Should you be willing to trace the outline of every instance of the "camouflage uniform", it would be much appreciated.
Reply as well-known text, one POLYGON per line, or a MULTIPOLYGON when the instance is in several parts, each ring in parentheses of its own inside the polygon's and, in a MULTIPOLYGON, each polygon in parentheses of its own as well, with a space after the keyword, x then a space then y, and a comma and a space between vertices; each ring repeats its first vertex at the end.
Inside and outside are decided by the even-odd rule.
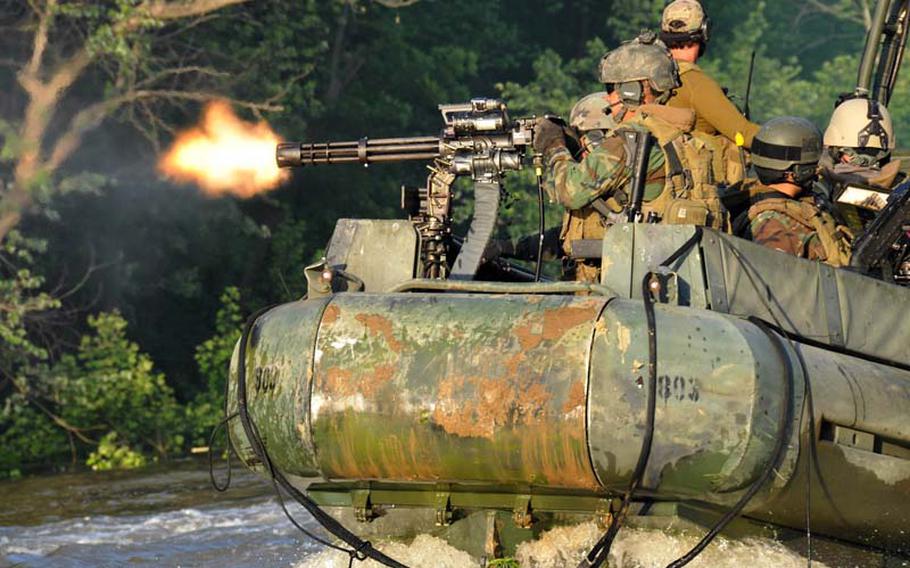
MULTIPOLYGON (((628 183, 631 174, 623 140, 616 136, 607 136, 580 162, 574 161, 568 151, 559 151, 548 158, 549 170, 546 187, 551 198, 566 207, 560 238, 565 258, 571 259, 573 255, 572 243, 577 240, 603 239, 608 227, 623 219, 622 214, 626 200, 623 190, 628 183), (602 200, 601 212, 592 203, 597 199, 602 200), (604 207, 610 212, 608 216, 603 215, 604 207)), ((663 153, 656 147, 651 151, 646 188, 646 194, 653 196, 663 191, 665 176, 665 159, 663 153)), ((566 263, 564 277, 571 280, 587 282, 599 282, 600 262, 578 259, 566 263)))
MULTIPOLYGON (((607 134, 616 128, 617 124, 608 112, 609 103, 606 99, 607 93, 603 91, 586 95, 573 106, 569 116, 569 126, 577 132, 581 154, 575 157, 581 159, 601 144, 607 134)), ((592 238, 602 238, 604 230, 600 215, 592 208, 586 207, 584 211, 565 211, 561 228, 548 229, 544 235, 543 259, 549 261, 558 257, 565 259, 570 257, 572 252, 567 241, 567 236, 576 235, 580 238, 587 233, 592 238)), ((509 257, 531 261, 536 259, 539 235, 535 234, 510 240, 493 240, 485 252, 485 256, 492 258, 504 255, 509 257)), ((582 261, 576 266, 571 263, 564 263, 564 276, 568 279, 580 279, 587 282, 596 282, 598 268, 582 261)), ((556 195, 552 176, 548 176, 545 185, 548 195, 554 200, 556 195)))
MULTIPOLYGON (((569 124, 578 131, 582 145, 582 159, 602 145, 606 137, 617 128, 617 124, 611 115, 607 113, 609 104, 606 100, 607 92, 598 92, 585 96, 577 102, 570 113, 569 124)), ((576 209, 566 209, 559 235, 559 239, 564 259, 571 259, 573 253, 571 245, 575 239, 602 239, 605 233, 607 224, 602 214, 589 205, 576 209)), ((599 263, 580 259, 575 261, 569 260, 564 262, 564 279, 588 282, 599 282, 599 263)), ((546 182, 547 193, 553 200, 559 201, 554 175, 548 175, 546 182)), ((616 216, 622 211, 622 207, 614 201, 609 203, 616 216)))
MULTIPOLYGON (((600 62, 600 78, 615 106, 611 110, 620 126, 578 163, 566 147, 564 137, 556 124, 545 121, 538 124, 534 141, 535 150, 543 155, 548 168, 550 196, 565 206, 570 213, 563 235, 564 250, 571 255, 575 241, 601 239, 610 224, 622 218, 631 193, 628 187, 633 174, 638 136, 629 136, 630 131, 649 132, 656 141, 648 159, 642 215, 668 223, 726 226, 727 217, 719 199, 713 177, 713 159, 707 146, 695 140, 691 134, 695 119, 693 111, 666 107, 665 103, 672 91, 680 86, 678 68, 670 54, 653 33, 646 32, 606 54, 600 62)), ((596 281, 598 277, 597 263, 584 264, 573 276, 577 280, 596 281)))
POLYGON ((802 258, 824 262, 836 266, 843 266, 849 263, 850 244, 852 236, 847 229, 837 224, 832 215, 818 207, 813 196, 793 198, 767 187, 758 185, 755 189, 762 193, 756 203, 751 206, 748 212, 748 225, 743 236, 765 246, 802 258))
MULTIPOLYGON (((580 162, 575 162, 568 150, 561 149, 548 156, 549 174, 546 186, 552 199, 556 200, 576 215, 583 209, 588 207, 596 199, 605 199, 613 198, 620 207, 615 213, 621 212, 621 206, 625 205, 627 196, 619 192, 624 191, 631 178, 630 160, 623 140, 615 134, 607 137, 580 162)), ((660 148, 655 146, 651 151, 648 170, 646 200, 652 199, 663 190, 665 183, 665 157, 660 148)), ((627 127, 642 130, 644 127, 636 125, 627 127)), ((593 235, 586 235, 582 238, 598 238, 593 235)))
MULTIPOLYGON (((623 210, 628 201, 627 189, 632 173, 630 150, 621 134, 621 129, 649 130, 658 139, 651 151, 645 184, 644 209, 660 216, 662 222, 705 224, 712 223, 673 218, 665 213, 674 202, 691 204, 690 210, 697 210, 702 203, 687 199, 688 194, 677 193, 680 175, 669 175, 668 158, 663 149, 665 140, 672 138, 673 151, 678 159, 682 156, 687 168, 681 175, 695 181, 693 190, 704 191, 711 160, 704 154, 685 152, 697 145, 689 135, 694 121, 694 113, 657 105, 645 105, 639 108, 639 117, 625 123, 607 137, 580 162, 576 162, 566 148, 561 148, 547 156, 549 174, 546 186, 551 198, 561 203, 568 211, 562 234, 563 249, 567 256, 572 256, 572 243, 577 240, 602 239, 607 227, 623 219, 623 210)), ((597 281, 599 274, 596 263, 578 262, 574 278, 583 281, 597 281)), ((718 200, 708 206, 707 218, 711 218, 720 229, 725 227, 722 208, 718 200)), ((701 201, 713 201, 717 195, 713 195, 701 201)))

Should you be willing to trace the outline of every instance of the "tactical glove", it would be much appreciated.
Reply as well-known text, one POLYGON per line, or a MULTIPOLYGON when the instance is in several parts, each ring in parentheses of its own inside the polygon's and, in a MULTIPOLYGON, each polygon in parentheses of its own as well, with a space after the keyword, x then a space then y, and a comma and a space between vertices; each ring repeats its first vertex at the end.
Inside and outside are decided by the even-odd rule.
POLYGON ((548 117, 543 117, 538 119, 535 128, 533 144, 536 152, 545 155, 547 155, 558 148, 566 146, 564 126, 555 119, 548 117))

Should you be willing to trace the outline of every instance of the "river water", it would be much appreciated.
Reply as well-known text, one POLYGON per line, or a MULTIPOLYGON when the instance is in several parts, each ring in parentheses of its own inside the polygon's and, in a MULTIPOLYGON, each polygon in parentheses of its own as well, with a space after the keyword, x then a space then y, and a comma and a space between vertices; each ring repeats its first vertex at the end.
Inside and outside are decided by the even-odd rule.
POLYGON ((162 566, 289 566, 317 551, 317 547, 299 538, 294 528, 290 526, 262 479, 246 472, 235 470, 231 490, 221 495, 211 488, 206 467, 196 461, 183 464, 141 471, 67 474, 0 483, 0 566, 49 566, 72 567, 141 565, 162 566))
MULTIPOLYGON (((123 472, 62 474, 0 483, 0 568, 42 566, 77 567, 152 566, 346 568, 348 557, 308 542, 286 519, 272 493, 271 488, 262 478, 235 469, 231 491, 219 494, 210 487, 206 466, 195 461, 160 468, 123 472)), ((624 529, 615 543, 610 565, 614 568, 640 568, 661 567, 693 546, 698 537, 671 536, 655 531, 624 529)), ((806 565, 805 559, 772 541, 731 542, 720 539, 690 566, 717 567, 799 568, 806 565)), ((589 524, 555 530, 533 543, 523 544, 516 555, 525 568, 558 568, 577 565, 582 553, 600 536, 597 527, 589 524)), ((479 562, 428 535, 421 535, 412 543, 382 543, 379 547, 411 567, 456 568, 479 566, 479 562)), ((309 529, 318 529, 299 510, 301 522, 309 529)), ((822 568, 823 564, 814 561, 811 566, 822 568)))

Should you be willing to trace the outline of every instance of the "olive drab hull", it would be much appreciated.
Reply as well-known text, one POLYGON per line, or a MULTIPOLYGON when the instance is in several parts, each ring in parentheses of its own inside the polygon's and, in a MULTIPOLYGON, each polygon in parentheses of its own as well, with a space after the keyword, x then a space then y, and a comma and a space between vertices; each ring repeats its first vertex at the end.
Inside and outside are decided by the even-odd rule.
MULTIPOLYGON (((448 508, 512 510, 517 495, 536 510, 595 512, 605 496, 620 493, 628 486, 645 436, 649 350, 643 301, 601 288, 585 295, 550 293, 491 293, 480 285, 477 293, 398 292, 328 294, 280 306, 260 316, 249 334, 246 357, 247 404, 273 466, 329 504, 352 506, 363 503, 432 508, 443 486, 448 508)), ((697 307, 697 282, 691 281, 685 305, 656 305, 658 383, 652 451, 637 496, 660 501, 695 503, 722 508, 734 504, 772 462, 776 474, 747 505, 742 514, 765 523, 797 529, 805 526, 807 488, 811 493, 811 527, 816 534, 902 554, 910 554, 910 421, 910 373, 905 366, 788 338, 740 315, 697 307), (811 386, 815 423, 810 423, 806 402, 806 386, 811 386), (775 454, 779 432, 786 432, 785 451, 775 454)), ((229 425, 233 446, 248 466, 260 466, 237 420, 229 425)), ((229 413, 237 408, 236 353, 229 388, 229 413)), ((683 238, 682 229, 648 228, 666 234, 670 244, 683 238)), ((712 256, 707 244, 684 262, 704 262, 712 256)), ((684 264, 677 272, 684 281, 688 273, 684 264)))

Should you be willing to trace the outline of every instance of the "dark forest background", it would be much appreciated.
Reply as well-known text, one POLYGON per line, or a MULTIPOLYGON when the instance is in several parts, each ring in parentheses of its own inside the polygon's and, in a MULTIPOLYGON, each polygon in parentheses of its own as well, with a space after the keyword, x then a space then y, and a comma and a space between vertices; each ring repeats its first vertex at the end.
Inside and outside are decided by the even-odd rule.
MULTIPOLYGON (((663 0, 384 0, 224 1, 188 15, 145 12, 148 2, 34 2, 0 0, 0 178, 6 183, 0 213, 14 221, 0 239, 0 476, 85 464, 98 468, 137 466, 206 445, 209 430, 218 419, 226 368, 244 315, 268 304, 296 299, 305 293, 303 267, 321 255, 338 217, 397 217, 400 184, 422 182, 422 165, 307 169, 277 190, 251 199, 204 197, 194 186, 172 184, 155 172, 156 159, 177 131, 197 122, 203 101, 215 95, 237 101, 236 110, 247 119, 266 119, 284 139, 319 140, 437 133, 440 126, 436 105, 481 96, 503 96, 515 115, 548 112, 566 114, 575 100, 597 89, 596 64, 606 50, 657 24, 663 0), (27 128, 42 124, 29 114, 44 91, 27 83, 42 22, 46 27, 45 79, 83 46, 89 62, 67 88, 49 99, 51 118, 32 143, 27 128), (22 173, 30 149, 49 154, 73 127, 79 137, 65 158, 22 173), (17 201, 11 188, 17 182, 29 192, 17 201)), ((751 52, 758 52, 751 106, 756 122, 786 113, 807 116, 823 129, 838 93, 852 90, 873 0, 704 1, 715 25, 704 66, 742 103, 751 52)), ((535 225, 534 196, 519 179, 503 217, 503 230, 515 236, 535 225)), ((910 135, 906 81, 901 81, 893 108, 900 143, 910 135)))

